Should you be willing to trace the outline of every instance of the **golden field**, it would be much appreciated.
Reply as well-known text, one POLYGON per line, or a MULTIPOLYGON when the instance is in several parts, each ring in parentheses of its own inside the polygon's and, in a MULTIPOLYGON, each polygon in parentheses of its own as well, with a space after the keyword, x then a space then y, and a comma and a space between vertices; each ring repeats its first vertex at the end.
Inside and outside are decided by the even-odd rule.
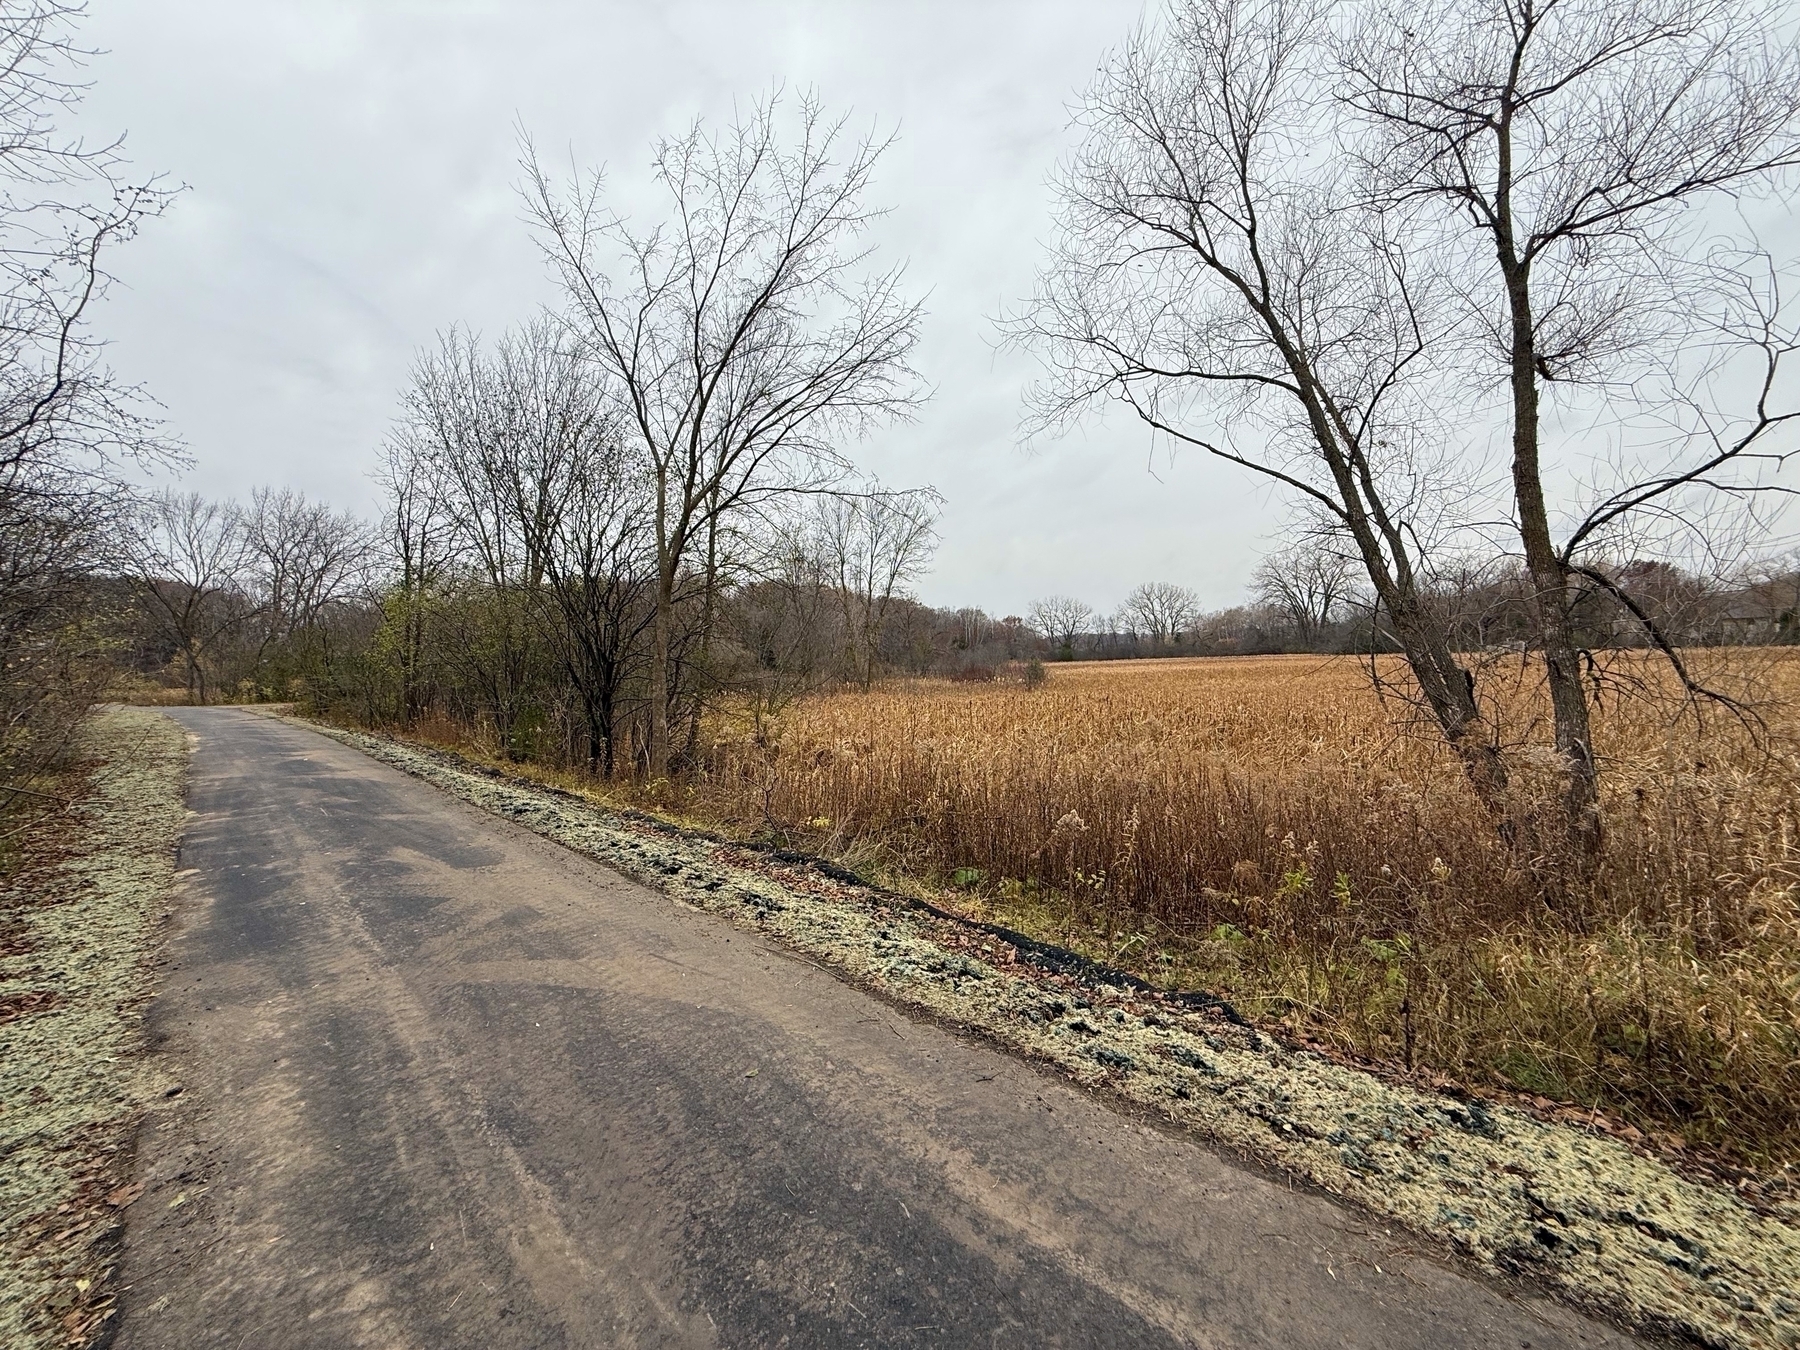
MULTIPOLYGON (((1596 741, 1605 769, 1606 849, 1592 872, 1503 845, 1448 752, 1411 714, 1398 666, 1377 667, 1392 687, 1378 696, 1367 660, 1300 656, 1052 665, 1041 687, 905 682, 802 699, 760 731, 722 712, 704 774, 667 805, 828 853, 885 877, 960 887, 968 908, 1168 983, 1222 992, 1252 1015, 1340 1049, 1414 1069, 1600 1107, 1634 1122, 1766 1161, 1800 1153, 1800 717, 1800 652, 1702 653, 1705 678, 1753 697, 1756 717, 1683 711, 1659 665, 1629 654, 1596 675, 1596 741)), ((1511 744, 1522 819, 1550 788, 1532 672, 1516 658, 1481 673, 1503 742, 1511 744)))

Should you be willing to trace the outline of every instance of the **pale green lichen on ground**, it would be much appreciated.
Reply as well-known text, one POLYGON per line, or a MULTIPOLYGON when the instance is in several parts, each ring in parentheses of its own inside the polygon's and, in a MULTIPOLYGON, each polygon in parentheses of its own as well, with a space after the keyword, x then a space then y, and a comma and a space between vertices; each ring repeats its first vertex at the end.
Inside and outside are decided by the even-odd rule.
POLYGON ((149 989, 147 961, 171 895, 176 844, 184 816, 185 733, 167 717, 133 709, 99 714, 82 729, 79 756, 99 761, 86 794, 57 828, 68 828, 73 850, 50 867, 26 867, 0 890, 9 954, 0 958, 0 996, 54 994, 54 1002, 0 1026, 0 1344, 22 1348, 66 1344, 100 1291, 82 1253, 108 1223, 103 1202, 85 1192, 111 1174, 110 1160, 126 1142, 139 1103, 132 1059, 140 1043, 139 1005, 149 989), (77 1326, 61 1320, 74 1308, 77 1326))
POLYGON ((381 737, 324 729, 352 746, 548 838, 612 864, 689 903, 753 926, 895 999, 964 1025, 1279 1167, 1289 1169, 1422 1233, 1446 1239, 1493 1270, 1534 1275, 1640 1326, 1679 1331, 1725 1347, 1800 1346, 1800 1229, 1783 1217, 1756 1213, 1723 1187, 1695 1181, 1611 1138, 1512 1110, 1411 1088, 1306 1052, 1293 1051, 1200 1012, 1182 1013, 1130 989, 1072 985, 1005 959, 1000 941, 979 955, 944 944, 941 921, 874 891, 836 882, 804 867, 783 867, 738 846, 681 834, 458 767, 428 752, 381 737))

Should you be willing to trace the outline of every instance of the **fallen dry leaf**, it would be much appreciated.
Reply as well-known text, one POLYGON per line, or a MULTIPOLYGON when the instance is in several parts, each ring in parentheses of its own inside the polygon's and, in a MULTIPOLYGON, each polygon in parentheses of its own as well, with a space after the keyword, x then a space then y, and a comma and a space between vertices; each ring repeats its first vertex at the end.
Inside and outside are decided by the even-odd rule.
POLYGON ((123 1208, 129 1205, 141 1195, 145 1187, 145 1183, 139 1182, 118 1188, 110 1193, 106 1198, 108 1204, 115 1208, 123 1208))

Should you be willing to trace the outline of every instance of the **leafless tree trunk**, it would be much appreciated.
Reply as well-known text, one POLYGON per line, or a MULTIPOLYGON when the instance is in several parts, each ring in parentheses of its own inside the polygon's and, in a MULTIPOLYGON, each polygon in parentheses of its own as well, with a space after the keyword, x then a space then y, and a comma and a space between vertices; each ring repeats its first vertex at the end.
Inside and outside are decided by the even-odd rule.
POLYGON ((877 666, 882 628, 895 596, 925 571, 936 543, 935 523, 941 498, 926 488, 892 493, 870 484, 865 490, 817 497, 817 536, 824 566, 833 581, 843 621, 846 649, 853 678, 865 693, 871 688, 877 666))
POLYGON ((533 589, 542 580, 542 561, 535 548, 540 536, 530 523, 545 505, 535 498, 543 483, 520 473, 519 458, 535 429, 524 424, 538 412, 530 374, 522 371, 537 355, 509 337, 493 360, 484 357, 472 335, 455 330, 441 336, 438 352, 419 360, 407 398, 408 419, 421 453, 417 466, 434 481, 431 491, 442 500, 453 556, 473 570, 481 588, 481 605, 462 610, 462 619, 473 625, 446 651, 478 688, 503 753, 516 754, 515 734, 526 695, 526 668, 531 656, 533 589))
MULTIPOLYGON (((1706 484, 1753 491, 1746 479, 1723 483, 1784 420, 1767 405, 1777 363, 1790 345, 1761 310, 1750 345, 1766 365, 1761 399, 1735 435, 1709 435, 1691 461, 1619 488, 1559 542, 1546 491, 1545 395, 1555 385, 1599 387, 1633 377, 1632 361, 1649 350, 1665 355, 1694 335, 1694 315, 1712 308, 1694 283, 1708 279, 1688 261, 1698 243, 1693 210, 1704 198, 1765 183, 1800 159, 1800 51, 1760 4, 1721 0, 1428 0, 1399 11, 1369 10, 1339 46, 1348 99, 1371 133, 1358 142, 1378 190, 1397 212, 1439 207, 1441 226, 1480 242, 1474 254, 1449 241, 1458 294, 1470 300, 1473 335, 1497 352, 1509 402, 1511 481, 1516 526, 1534 593, 1536 640, 1545 664, 1570 829, 1588 853, 1599 841, 1598 782, 1573 605, 1582 586, 1597 585, 1629 601, 1614 579, 1577 556, 1633 512, 1671 510, 1679 493, 1706 484)), ((1678 389, 1672 401, 1692 405, 1692 389, 1678 389)), ((1671 646, 1659 641, 1691 685, 1671 646)))
POLYGON ((1054 595, 1032 603, 1027 621, 1034 630, 1047 641, 1056 643, 1064 659, 1073 659, 1075 640, 1087 632, 1096 619, 1092 607, 1073 597, 1054 595))
POLYGON ((1350 592, 1354 563, 1315 532, 1310 532, 1297 541, 1264 557, 1254 572, 1251 585, 1254 598, 1279 612, 1292 624, 1302 643, 1312 646, 1329 626, 1350 592))
POLYGON ((506 741, 525 693, 533 645, 548 633, 582 712, 589 768, 610 777, 617 766, 621 696, 641 654, 638 640, 650 621, 651 541, 648 523, 651 499, 649 468, 594 370, 571 351, 562 328, 546 318, 503 336, 489 354, 459 332, 444 337, 438 353, 420 362, 392 472, 397 517, 411 513, 417 522, 402 530, 405 559, 429 557, 436 549, 473 560, 496 629, 497 651, 482 679, 489 686, 497 730, 506 741))
POLYGON ((606 210, 598 174, 556 189, 527 147, 528 197, 546 254, 565 286, 571 324, 586 354, 613 384, 651 466, 656 577, 651 669, 650 771, 654 777, 669 773, 674 609, 683 575, 714 521, 799 487, 820 487, 843 472, 842 440, 876 423, 907 415, 922 394, 910 364, 920 309, 902 293, 900 270, 868 274, 864 233, 874 214, 863 202, 883 142, 846 143, 843 121, 828 121, 813 102, 802 101, 792 139, 785 137, 772 99, 720 134, 699 126, 656 147, 656 177, 670 204, 665 222, 640 232, 606 210))
POLYGON ((208 700, 207 663, 226 639, 242 630, 259 613, 249 594, 252 560, 245 518, 236 503, 212 501, 195 494, 163 491, 153 494, 126 529, 122 558, 143 602, 146 613, 182 655, 190 698, 204 705, 208 700))
POLYGON ((1448 476, 1425 453, 1433 398, 1426 358, 1438 322, 1432 288, 1415 275, 1341 156, 1299 154, 1300 145, 1329 145, 1342 128, 1319 96, 1334 70, 1324 13, 1306 0, 1189 0, 1172 5, 1161 30, 1144 29, 1106 63, 1082 106, 1085 141, 1060 178, 1060 235, 1033 302, 1013 325, 1013 335, 1047 355, 1053 375, 1034 392, 1034 427, 1053 430, 1102 399, 1119 399, 1156 432, 1269 477, 1333 521, 1352 542, 1428 706, 1484 802, 1505 817, 1507 774, 1466 671, 1425 601, 1423 548, 1440 524, 1448 476))
POLYGON ((439 487, 429 468, 430 442, 419 427, 403 422, 386 443, 376 478, 387 496, 388 507, 384 522, 385 563, 391 574, 387 621, 396 628, 394 661, 398 678, 396 712, 402 725, 411 726, 422 713, 428 605, 450 571, 451 528, 439 487))
POLYGON ((551 325, 538 322, 512 340, 504 378, 522 413, 513 419, 512 492, 514 514, 541 585, 532 589, 547 599, 569 679, 584 711, 589 770, 609 779, 617 770, 621 697, 642 653, 639 640, 650 622, 649 464, 630 441, 602 386, 551 325))
POLYGON ((1140 585, 1126 599, 1121 611, 1132 629, 1147 635, 1153 646, 1159 648, 1179 642, 1181 633, 1190 628, 1200 612, 1198 598, 1190 589, 1171 583, 1159 582, 1140 585))

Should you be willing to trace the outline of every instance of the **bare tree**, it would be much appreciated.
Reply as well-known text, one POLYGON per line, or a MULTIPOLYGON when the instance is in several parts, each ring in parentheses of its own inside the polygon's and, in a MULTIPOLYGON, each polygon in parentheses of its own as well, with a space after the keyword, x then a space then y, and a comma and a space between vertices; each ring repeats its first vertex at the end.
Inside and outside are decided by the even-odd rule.
POLYGON ((669 772, 674 612, 683 575, 716 537, 721 519, 791 491, 825 486, 845 472, 842 441, 877 423, 905 416, 923 394, 910 363, 920 311, 903 293, 900 269, 870 273, 866 231, 875 213, 863 202, 884 141, 848 142, 842 120, 828 120, 812 100, 802 100, 790 138, 772 98, 720 133, 700 125, 656 147, 655 176, 668 201, 668 217, 650 229, 636 229, 606 208, 598 173, 557 189, 527 147, 528 200, 547 256, 563 283, 583 352, 610 380, 650 466, 654 491, 655 609, 651 656, 650 770, 657 777, 669 772))
POLYGON ((1158 28, 1143 28, 1105 64, 1081 107, 1084 143, 1059 177, 1059 235, 1034 299, 1011 331, 1047 356, 1052 374, 1033 394, 1034 428, 1056 429, 1102 400, 1119 400, 1159 435, 1252 470, 1284 486, 1344 532, 1405 655, 1421 696, 1483 799, 1501 817, 1506 813, 1506 768, 1473 686, 1428 602, 1423 553, 1444 527, 1452 476, 1425 451, 1437 438, 1432 412, 1446 392, 1444 372, 1427 362, 1440 303, 1431 278, 1415 275, 1350 160, 1326 151, 1344 128, 1328 93, 1336 70, 1324 8, 1308 0, 1181 0, 1158 28))
POLYGON ((255 489, 244 523, 252 581, 257 593, 258 664, 274 648, 313 628, 324 610, 363 592, 370 580, 374 545, 368 527, 349 511, 336 511, 291 489, 255 489))
MULTIPOLYGON (((1380 195, 1421 244, 1423 224, 1439 225, 1471 326, 1507 390, 1513 513, 1533 593, 1535 644, 1544 659, 1569 822, 1590 851, 1599 840, 1598 780, 1574 610, 1583 589, 1598 587, 1632 610, 1630 591, 1597 561, 1633 517, 1671 518, 1696 488, 1742 495, 1766 486, 1767 444, 1794 414, 1773 408, 1782 359, 1793 349, 1765 289, 1718 313, 1719 273, 1741 285, 1738 269, 1694 266, 1704 235, 1694 213, 1703 201, 1768 185, 1800 161, 1800 51, 1779 11, 1749 0, 1426 0, 1361 12, 1340 47, 1346 97, 1369 131, 1356 142, 1380 195), (1629 473, 1559 536, 1546 486, 1546 421, 1555 389, 1582 388, 1608 396, 1651 373, 1659 360, 1674 382, 1665 404, 1695 414, 1675 446, 1646 477, 1629 473), (1732 414, 1709 406, 1681 371, 1696 336, 1711 347, 1723 333, 1756 363, 1749 406, 1732 414), (1713 332, 1697 332, 1696 318, 1715 320, 1713 332)), ((1693 692, 1705 695, 1647 612, 1633 609, 1693 692)))
POLYGON ((1263 557, 1252 576, 1251 590, 1254 600, 1284 615, 1303 645, 1313 646, 1330 626, 1351 593, 1356 567, 1352 559, 1313 533, 1263 557))
POLYGON ((450 654, 481 690, 501 743, 509 747, 531 683, 531 667, 541 630, 555 633, 559 659, 581 706, 590 769, 610 775, 615 768, 620 696, 637 653, 636 638, 647 622, 650 483, 645 459, 621 435, 621 419, 592 367, 574 355, 557 324, 545 318, 503 336, 488 354, 471 335, 452 330, 416 368, 404 431, 394 450, 395 510, 416 515, 403 546, 423 561, 435 548, 473 568, 483 603, 463 607, 462 618, 480 631, 450 654))
POLYGON ((1095 618, 1094 610, 1084 602, 1069 596, 1053 595, 1034 602, 1030 607, 1026 622, 1047 641, 1055 643, 1064 659, 1072 659, 1076 639, 1088 631, 1095 618))
POLYGON ((387 499, 380 558, 390 574, 385 616, 391 638, 391 655, 398 683, 395 711, 403 725, 411 726, 425 708, 428 660, 427 629, 430 606, 444 584, 452 566, 455 545, 453 528, 437 477, 428 467, 433 446, 427 429, 403 418, 385 443, 375 476, 387 499))
POLYGON ((445 614, 462 628, 454 640, 437 643, 443 657, 461 671, 465 686, 474 689, 504 753, 516 752, 515 734, 528 693, 528 665, 532 656, 530 588, 542 577, 519 523, 520 510, 532 511, 536 504, 520 504, 511 461, 516 449, 509 437, 510 395, 498 365, 486 359, 473 335, 454 328, 440 337, 437 350, 418 359, 406 398, 405 418, 416 454, 412 467, 433 480, 429 493, 440 503, 452 564, 479 584, 479 602, 445 614))
POLYGON ((545 606, 557 634, 564 668, 582 708, 588 769, 610 778, 617 768, 623 694, 642 656, 640 638, 655 616, 650 600, 653 554, 649 528, 652 493, 648 462, 590 367, 575 355, 556 326, 540 319, 500 343, 495 390, 503 400, 498 454, 490 459, 486 472, 504 475, 496 494, 507 502, 524 547, 530 593, 545 606))
POLYGON ((182 658, 190 698, 204 705, 209 699, 208 668, 224 643, 242 631, 259 613, 250 593, 253 563, 248 530, 242 509, 235 502, 207 500, 198 494, 163 490, 150 495, 125 528, 121 552, 125 572, 134 581, 146 615, 182 658))
POLYGON ((995 625, 989 615, 977 607, 961 607, 942 615, 947 622, 951 635, 951 646, 956 650, 964 652, 974 651, 988 641, 993 635, 995 625))
POLYGON ((1147 637, 1154 646, 1160 647, 1179 642, 1181 634, 1191 627, 1200 611, 1197 597, 1190 589, 1172 583, 1159 582, 1140 585, 1126 598, 1121 611, 1132 631, 1147 637))
POLYGON ((886 491, 873 484, 859 491, 817 497, 815 528, 825 570, 832 580, 842 617, 847 655, 853 677, 865 692, 872 686, 884 622, 896 596, 927 569, 936 543, 935 523, 941 499, 933 490, 886 491))
POLYGON ((76 79, 85 54, 74 37, 85 6, 53 0, 21 0, 0 10, 0 651, 0 785, 0 806, 8 806, 27 778, 52 762, 89 703, 98 682, 78 673, 98 667, 87 609, 90 574, 102 563, 126 495, 115 473, 121 461, 167 465, 179 457, 160 431, 150 402, 107 370, 89 320, 109 283, 105 260, 167 202, 154 180, 132 179, 119 140, 90 145, 57 125, 79 105, 84 89, 76 79))

